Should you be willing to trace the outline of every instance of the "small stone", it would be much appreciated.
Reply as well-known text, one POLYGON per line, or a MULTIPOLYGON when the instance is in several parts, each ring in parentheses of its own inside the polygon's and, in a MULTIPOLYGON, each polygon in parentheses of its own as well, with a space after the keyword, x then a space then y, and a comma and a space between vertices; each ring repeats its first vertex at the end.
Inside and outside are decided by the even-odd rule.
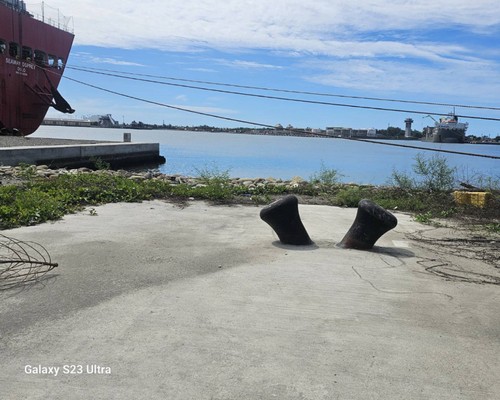
POLYGON ((40 177, 47 177, 53 174, 49 171, 48 171, 41 170, 36 172, 36 175, 40 177))
POLYGON ((128 178, 131 180, 144 180, 146 179, 145 176, 141 175, 133 175, 128 178))

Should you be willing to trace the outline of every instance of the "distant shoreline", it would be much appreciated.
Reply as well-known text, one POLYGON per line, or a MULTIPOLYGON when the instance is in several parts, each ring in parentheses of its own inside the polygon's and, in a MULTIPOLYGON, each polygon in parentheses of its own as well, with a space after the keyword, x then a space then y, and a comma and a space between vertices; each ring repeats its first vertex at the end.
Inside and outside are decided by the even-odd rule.
MULTIPOLYGON (((184 126, 158 125, 151 125, 147 124, 139 125, 131 125, 103 126, 87 123, 87 121, 69 120, 56 120, 44 121, 41 125, 46 126, 90 128, 115 129, 128 129, 136 131, 152 131, 165 130, 194 132, 217 133, 240 134, 267 136, 302 137, 310 137, 332 139, 392 140, 403 141, 421 141, 420 137, 389 136, 385 135, 376 136, 358 135, 347 136, 335 135, 329 135, 324 131, 316 132, 297 128, 287 129, 286 128, 280 129, 233 128, 221 128, 205 126, 194 127, 184 126)), ((499 145, 500 141, 475 141, 467 141, 461 144, 486 144, 499 145)))

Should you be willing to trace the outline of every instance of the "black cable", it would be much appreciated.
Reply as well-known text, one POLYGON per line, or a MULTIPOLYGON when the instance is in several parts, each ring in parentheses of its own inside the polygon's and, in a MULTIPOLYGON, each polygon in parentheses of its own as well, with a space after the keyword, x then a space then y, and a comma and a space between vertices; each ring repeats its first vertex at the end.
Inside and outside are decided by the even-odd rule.
POLYGON ((217 86, 232 87, 257 90, 297 94, 302 94, 316 96, 331 97, 379 101, 413 104, 429 105, 462 108, 480 109, 489 110, 500 111, 500 107, 469 105, 445 103, 431 102, 411 100, 394 99, 374 97, 346 95, 320 92, 301 91, 295 90, 264 87, 217 82, 179 78, 145 74, 133 73, 113 70, 74 66, 75 67, 66 67, 68 68, 85 72, 106 72, 115 73, 133 76, 138 76, 176 81, 183 82, 205 84, 217 86))
MULTIPOLYGON (((251 121, 226 117, 214 114, 201 112, 154 101, 145 99, 138 97, 107 89, 65 76, 62 76, 66 79, 80 84, 89 87, 105 92, 117 95, 123 97, 135 100, 168 108, 204 116, 230 121, 243 123, 249 125, 264 127, 275 130, 275 127, 269 124, 265 124, 251 121)), ((499 156, 476 154, 438 149, 434 149, 414 146, 408 146, 396 144, 379 142, 364 139, 344 138, 338 138, 327 135, 319 134, 314 135, 330 138, 361 141, 369 143, 420 149, 430 151, 457 154, 478 157, 482 157, 496 159, 500 159, 499 156)), ((290 131, 297 133, 306 133, 306 131, 302 129, 291 129, 290 131)))
POLYGON ((445 153, 463 155, 470 156, 487 158, 496 159, 500 159, 500 156, 488 155, 471 153, 455 151, 453 150, 435 149, 418 146, 398 144, 394 143, 390 143, 380 142, 375 140, 355 138, 347 138, 347 139, 375 144, 390 146, 409 148, 422 150, 435 151, 445 153))
MULTIPOLYGON (((89 70, 76 69, 80 71, 101 75, 136 81, 152 83, 170 86, 187 88, 191 89, 228 94, 284 101, 310 104, 340 107, 345 107, 359 109, 367 109, 371 110, 404 113, 427 115, 436 115, 435 112, 398 109, 382 107, 368 106, 340 103, 335 103, 301 99, 297 99, 285 97, 264 95, 217 89, 195 86, 191 85, 171 83, 139 78, 120 75, 89 70)), ((469 119, 475 119, 493 121, 500 121, 500 118, 462 115, 456 115, 457 117, 469 119)))
POLYGON ((263 124, 245 120, 226 117, 214 114, 197 111, 192 110, 167 104, 145 99, 104 88, 84 82, 66 76, 62 76, 66 79, 95 89, 127 98, 143 102, 177 110, 195 114, 200 115, 207 116, 215 118, 229 121, 238 122, 250 125, 260 126, 274 129, 274 126, 266 124, 263 124))

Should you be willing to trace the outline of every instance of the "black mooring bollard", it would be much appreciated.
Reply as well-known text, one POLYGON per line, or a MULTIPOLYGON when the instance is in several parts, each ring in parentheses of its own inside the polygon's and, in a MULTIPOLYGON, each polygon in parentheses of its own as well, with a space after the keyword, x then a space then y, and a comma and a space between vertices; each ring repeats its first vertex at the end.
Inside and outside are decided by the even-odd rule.
POLYGON ((261 219, 271 226, 276 233, 283 244, 298 245, 309 245, 313 243, 301 221, 298 210, 298 200, 296 196, 292 195, 287 196, 278 200, 263 208, 260 213, 261 219))
POLYGON ((359 202, 356 217, 351 227, 338 246, 345 248, 350 248, 364 250, 371 249, 379 238, 388 231, 396 227, 397 223, 397 219, 394 215, 370 200, 364 199, 359 202))

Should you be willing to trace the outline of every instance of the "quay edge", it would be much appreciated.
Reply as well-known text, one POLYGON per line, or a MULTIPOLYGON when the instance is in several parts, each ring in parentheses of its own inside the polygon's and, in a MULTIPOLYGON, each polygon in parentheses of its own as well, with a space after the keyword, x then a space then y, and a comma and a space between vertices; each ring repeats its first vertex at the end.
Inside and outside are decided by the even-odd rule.
POLYGON ((20 164, 43 165, 49 165, 54 168, 75 167, 94 167, 96 160, 108 163, 114 168, 121 168, 135 166, 158 165, 166 162, 165 158, 159 154, 159 143, 99 143, 97 144, 61 145, 47 146, 36 146, 10 147, 0 148, 0 165, 8 165, 15 166, 20 164))

